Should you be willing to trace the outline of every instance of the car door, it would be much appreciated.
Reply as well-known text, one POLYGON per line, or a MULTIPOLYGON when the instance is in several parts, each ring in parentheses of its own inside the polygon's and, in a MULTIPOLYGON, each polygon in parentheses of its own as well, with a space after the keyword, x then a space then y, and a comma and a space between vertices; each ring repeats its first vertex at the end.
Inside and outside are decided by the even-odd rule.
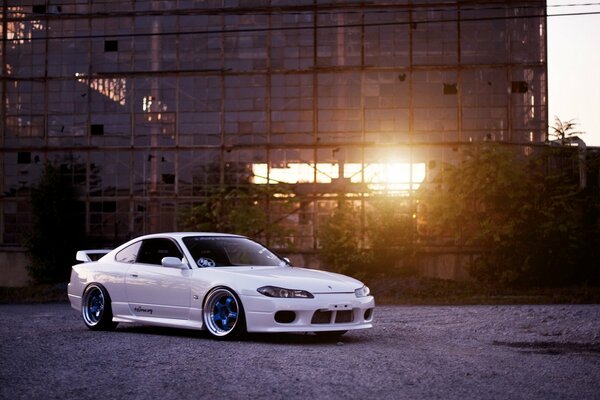
POLYGON ((162 257, 176 257, 180 259, 184 256, 176 242, 168 238, 153 238, 142 241, 134 263, 128 269, 125 279, 126 291, 130 312, 136 316, 143 317, 189 319, 189 309, 191 302, 190 269, 169 268, 161 265, 162 257))

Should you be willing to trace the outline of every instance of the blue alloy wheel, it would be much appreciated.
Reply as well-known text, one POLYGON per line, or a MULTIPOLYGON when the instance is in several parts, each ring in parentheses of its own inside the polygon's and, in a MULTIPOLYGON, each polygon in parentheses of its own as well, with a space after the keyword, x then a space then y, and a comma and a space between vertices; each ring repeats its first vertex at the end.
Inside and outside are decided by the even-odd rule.
POLYGON ((96 325, 100 320, 102 316, 104 309, 104 303, 105 303, 103 294, 99 287, 95 286, 90 286, 86 292, 86 296, 84 297, 83 312, 83 316, 84 320, 87 325, 96 325))
POLYGON ((230 290, 226 288, 216 288, 207 295, 203 310, 203 316, 205 325, 210 334, 215 337, 222 338, 234 336, 239 333, 244 329, 243 314, 243 310, 241 304, 234 293, 230 290))
POLYGON ((86 289, 82 297, 82 315, 85 325, 89 328, 94 330, 109 329, 116 327, 116 323, 112 322, 112 313, 110 303, 110 299, 106 290, 100 284, 90 284, 86 289))

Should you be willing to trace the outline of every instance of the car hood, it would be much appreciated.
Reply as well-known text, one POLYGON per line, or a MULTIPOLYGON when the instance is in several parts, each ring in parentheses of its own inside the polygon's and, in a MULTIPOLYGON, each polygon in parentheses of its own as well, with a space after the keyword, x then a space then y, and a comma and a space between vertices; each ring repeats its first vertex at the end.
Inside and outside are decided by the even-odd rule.
MULTIPOLYGON (((363 283, 353 278, 343 275, 330 272, 308 269, 292 267, 218 267, 216 268, 211 268, 212 272, 219 275, 227 275, 239 282, 244 281, 246 287, 252 285, 255 289, 261 286, 271 285, 290 289, 307 290, 315 294, 322 293, 353 293, 355 289, 362 287, 363 283)), ((196 271, 204 271, 202 269, 196 271)))

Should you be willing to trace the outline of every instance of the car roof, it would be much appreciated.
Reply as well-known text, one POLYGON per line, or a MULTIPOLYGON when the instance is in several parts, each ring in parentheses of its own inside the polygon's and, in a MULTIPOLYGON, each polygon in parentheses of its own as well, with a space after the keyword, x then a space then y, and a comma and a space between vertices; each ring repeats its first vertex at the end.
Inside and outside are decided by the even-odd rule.
POLYGON ((123 243, 110 251, 105 255, 96 261, 111 260, 120 251, 130 245, 141 240, 157 238, 170 238, 178 240, 181 240, 186 237, 200 236, 209 237, 238 238, 247 238, 244 236, 224 233, 202 232, 165 232, 161 233, 157 233, 140 236, 123 243))

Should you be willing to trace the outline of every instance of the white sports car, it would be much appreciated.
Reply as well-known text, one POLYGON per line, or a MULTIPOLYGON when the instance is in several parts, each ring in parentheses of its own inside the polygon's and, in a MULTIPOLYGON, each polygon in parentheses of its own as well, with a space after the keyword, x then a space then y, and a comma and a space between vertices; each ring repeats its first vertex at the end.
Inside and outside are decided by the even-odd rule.
POLYGON ((165 233, 143 236, 132 240, 111 251, 94 250, 77 252, 77 260, 85 262, 73 266, 68 291, 71 306, 80 312, 87 327, 94 330, 111 329, 121 322, 133 322, 172 327, 208 330, 211 335, 218 338, 237 337, 245 332, 311 332, 333 336, 341 335, 347 331, 372 327, 374 300, 366 286, 358 280, 335 273, 292 267, 287 260, 279 257, 261 245, 242 236, 210 233, 165 233), (95 255, 103 255, 96 262, 90 258, 95 255))

